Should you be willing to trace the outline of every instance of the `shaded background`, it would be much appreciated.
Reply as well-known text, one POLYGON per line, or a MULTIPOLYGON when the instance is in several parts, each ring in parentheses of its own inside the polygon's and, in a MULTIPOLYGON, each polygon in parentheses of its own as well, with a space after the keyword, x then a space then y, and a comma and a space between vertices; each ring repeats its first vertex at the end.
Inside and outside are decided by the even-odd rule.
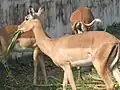
POLYGON ((95 17, 100 18, 104 23, 104 25, 110 25, 114 22, 120 22, 120 0, 0 0, 0 27, 5 26, 3 25, 14 24, 19 24, 22 20, 23 22, 24 17, 27 13, 27 11, 26 11, 31 4, 35 9, 36 11, 42 5, 46 6, 45 7, 45 23, 46 31, 50 37, 56 37, 64 35, 66 33, 70 33, 71 31, 69 20, 71 14, 76 8, 85 6, 90 7, 95 17))

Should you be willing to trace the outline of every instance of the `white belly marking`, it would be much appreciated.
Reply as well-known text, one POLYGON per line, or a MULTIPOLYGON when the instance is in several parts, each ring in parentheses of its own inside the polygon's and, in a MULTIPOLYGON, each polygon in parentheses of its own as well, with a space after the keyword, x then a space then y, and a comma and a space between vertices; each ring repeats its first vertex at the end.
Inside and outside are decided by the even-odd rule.
POLYGON ((79 60, 75 61, 71 63, 72 67, 83 66, 88 66, 92 65, 92 60, 79 60))
POLYGON ((88 59, 78 60, 77 60, 73 62, 71 62, 72 67, 83 66, 88 66, 92 65, 92 58, 90 54, 89 53, 89 58, 88 59))

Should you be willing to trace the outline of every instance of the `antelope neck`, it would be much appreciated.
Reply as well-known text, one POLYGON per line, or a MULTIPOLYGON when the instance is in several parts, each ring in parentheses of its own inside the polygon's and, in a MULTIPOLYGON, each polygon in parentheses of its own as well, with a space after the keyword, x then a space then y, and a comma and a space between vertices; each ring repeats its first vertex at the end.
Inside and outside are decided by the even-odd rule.
POLYGON ((33 33, 34 33, 37 45, 38 45, 42 52, 49 56, 50 56, 50 54, 52 50, 53 45, 50 38, 47 36, 45 34, 41 25, 38 26, 33 28, 33 33))

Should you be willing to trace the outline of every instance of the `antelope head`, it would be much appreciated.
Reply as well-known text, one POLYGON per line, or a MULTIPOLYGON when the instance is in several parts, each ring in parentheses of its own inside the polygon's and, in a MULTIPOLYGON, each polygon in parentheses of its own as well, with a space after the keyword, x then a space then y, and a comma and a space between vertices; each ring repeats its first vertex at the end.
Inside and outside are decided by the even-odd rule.
POLYGON ((25 18, 23 22, 18 26, 18 30, 24 30, 24 32, 25 32, 29 31, 33 29, 35 23, 33 22, 37 19, 40 19, 40 17, 42 14, 44 10, 40 7, 36 13, 33 8, 34 7, 30 7, 28 11, 30 13, 26 16, 25 17, 25 18), (33 23, 31 23, 32 20, 33 23))
POLYGON ((28 14, 25 18, 26 20, 36 18, 34 17, 38 17, 39 18, 43 11, 44 10, 40 7, 36 13, 34 9, 31 5, 28 10, 28 14))

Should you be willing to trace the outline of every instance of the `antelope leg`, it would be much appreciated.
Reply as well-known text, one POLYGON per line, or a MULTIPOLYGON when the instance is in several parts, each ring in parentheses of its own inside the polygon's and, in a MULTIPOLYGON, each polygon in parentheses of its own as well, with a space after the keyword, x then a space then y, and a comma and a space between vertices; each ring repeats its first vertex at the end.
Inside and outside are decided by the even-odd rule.
POLYGON ((68 80, 66 72, 64 72, 64 76, 63 83, 63 90, 67 90, 66 89, 68 83, 68 80))
MULTIPOLYGON (((71 86, 72 90, 76 90, 76 87, 75 82, 73 76, 73 74, 71 68, 69 64, 66 65, 62 67, 66 75, 71 86)), ((63 86, 65 86, 64 84, 63 86)), ((64 88, 64 90, 65 90, 65 89, 64 88)))
POLYGON ((34 84, 38 83, 36 82, 37 72, 38 58, 39 53, 37 48, 35 48, 33 53, 34 65, 34 73, 33 84, 34 84))
POLYGON ((39 56, 40 60, 39 60, 41 68, 41 69, 43 73, 46 85, 48 83, 46 71, 45 65, 44 58, 42 54, 40 54, 40 58, 39 56))

